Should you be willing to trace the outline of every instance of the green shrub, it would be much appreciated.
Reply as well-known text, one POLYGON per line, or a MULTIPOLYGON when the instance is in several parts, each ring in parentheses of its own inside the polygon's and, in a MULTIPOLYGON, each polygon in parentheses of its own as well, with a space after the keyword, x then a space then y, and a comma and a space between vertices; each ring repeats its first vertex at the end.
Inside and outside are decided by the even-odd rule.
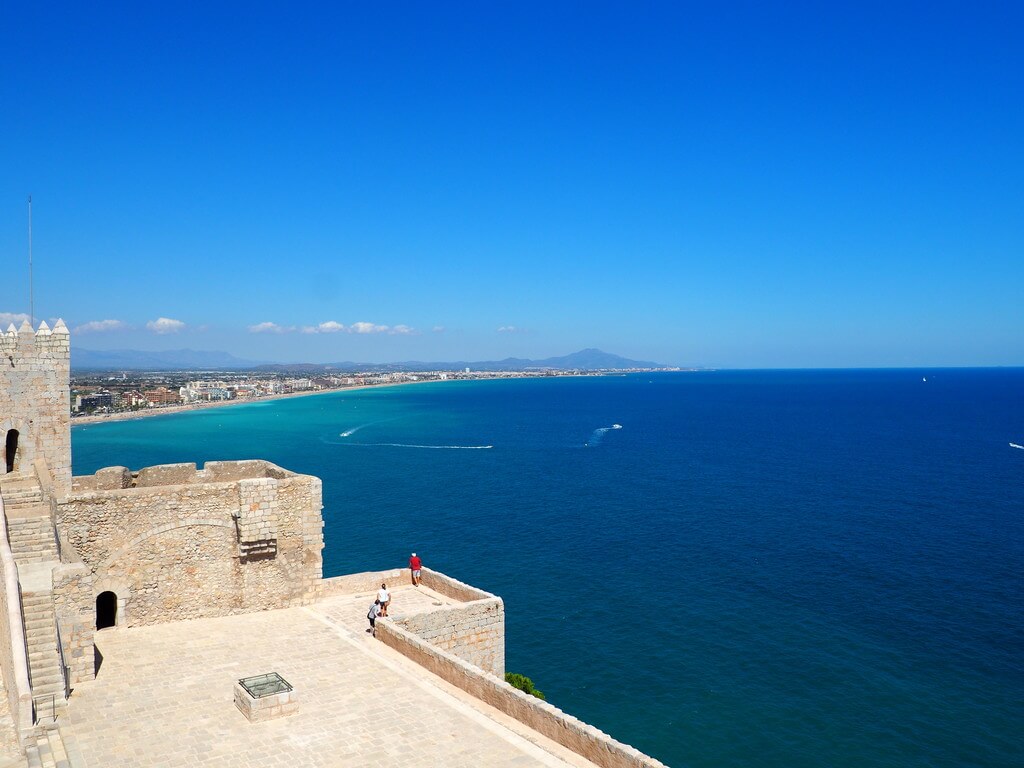
POLYGON ((545 701, 545 695, 534 687, 534 683, 530 678, 520 674, 514 673, 505 673, 505 681, 514 687, 526 693, 534 696, 545 701))

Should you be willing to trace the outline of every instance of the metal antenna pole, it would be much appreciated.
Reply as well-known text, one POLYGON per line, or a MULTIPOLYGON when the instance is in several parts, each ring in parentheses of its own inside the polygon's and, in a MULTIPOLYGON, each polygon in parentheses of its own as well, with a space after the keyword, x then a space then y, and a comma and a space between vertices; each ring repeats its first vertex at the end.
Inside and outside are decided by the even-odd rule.
POLYGON ((33 278, 32 230, 32 198, 29 194, 28 201, 28 235, 29 257, 29 282, 30 304, 30 323, 34 329, 34 301, 33 278))

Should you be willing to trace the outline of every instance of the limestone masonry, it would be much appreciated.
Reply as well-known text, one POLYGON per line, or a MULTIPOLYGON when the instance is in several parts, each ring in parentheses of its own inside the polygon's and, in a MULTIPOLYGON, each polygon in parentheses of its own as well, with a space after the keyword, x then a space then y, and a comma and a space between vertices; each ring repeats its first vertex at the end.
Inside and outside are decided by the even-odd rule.
MULTIPOLYGON (((657 766, 661 764, 547 704, 511 688, 505 681, 505 605, 498 597, 429 569, 424 570, 420 589, 413 589, 403 568, 323 579, 322 550, 324 549, 321 481, 260 460, 103 469, 90 476, 71 477, 69 332, 62 321, 33 330, 27 323, 0 334, 0 766, 221 765, 221 759, 207 758, 203 742, 191 751, 181 752, 182 740, 200 731, 169 718, 173 706, 188 716, 193 707, 214 706, 194 724, 225 718, 219 732, 234 765, 264 764, 281 742, 271 737, 263 753, 262 728, 292 729, 302 734, 303 756, 288 764, 405 764, 409 753, 421 753, 429 764, 497 764, 504 747, 494 747, 469 723, 493 720, 488 732, 521 750, 526 762, 546 765, 657 766), (373 733, 349 760, 315 747, 320 718, 332 717, 351 731, 342 744, 360 744, 357 710, 349 714, 337 692, 349 692, 355 702, 366 685, 378 690, 395 653, 416 664, 416 685, 436 692, 437 705, 477 712, 456 727, 445 714, 447 735, 441 742, 423 731, 424 713, 402 710, 397 733, 409 733, 408 746, 392 749, 373 733), (201 622, 292 610, 290 623, 270 622, 281 642, 242 643, 243 650, 194 669, 192 655, 225 653, 225 645, 206 646, 201 622), (284 627, 305 623, 324 651, 322 670, 352 645, 376 672, 362 673, 350 664, 332 683, 312 670, 284 627), (146 676, 126 692, 145 690, 152 680, 158 692, 123 707, 104 699, 120 682, 101 671, 105 654, 115 651, 137 660, 131 668, 146 676), (146 647, 157 653, 156 636, 144 634, 164 626, 194 627, 174 664, 146 662, 146 647), (261 678, 279 670, 298 687, 260 700, 227 682, 247 674, 261 678), (386 580, 397 592, 393 619, 379 621, 377 639, 367 634, 364 615, 377 587, 386 580), (90 736, 125 717, 124 726, 97 740, 90 736), (203 674, 217 680, 183 687, 178 684, 203 674), (169 742, 160 748, 153 745, 166 722, 169 742), (471 703, 459 705, 444 685, 471 703), (326 635, 311 628, 334 627, 326 635)), ((379 691, 378 696, 409 696, 401 690, 379 691)))

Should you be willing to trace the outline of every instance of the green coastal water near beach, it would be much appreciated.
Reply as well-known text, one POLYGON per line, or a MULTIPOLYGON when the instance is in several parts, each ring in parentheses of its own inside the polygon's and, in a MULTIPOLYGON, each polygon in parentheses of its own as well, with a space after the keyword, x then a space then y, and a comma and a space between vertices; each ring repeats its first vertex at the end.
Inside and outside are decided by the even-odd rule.
POLYGON ((926 371, 866 371, 726 372, 432 384, 342 392, 73 429, 75 473, 106 467, 260 457, 324 480, 325 575, 401 566, 415 549, 429 566, 503 596, 507 613, 507 668, 531 677, 552 703, 673 766, 1013 766, 1023 764, 1024 680, 1020 574, 1024 565, 1024 452, 1008 445, 1024 443, 1024 370, 926 371))

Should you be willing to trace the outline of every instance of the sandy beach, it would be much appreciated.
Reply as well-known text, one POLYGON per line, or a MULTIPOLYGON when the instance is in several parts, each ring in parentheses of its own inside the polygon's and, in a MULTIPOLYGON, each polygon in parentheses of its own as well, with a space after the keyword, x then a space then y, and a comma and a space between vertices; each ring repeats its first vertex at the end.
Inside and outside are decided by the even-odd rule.
MULTIPOLYGON (((238 400, 211 401, 181 405, 149 408, 137 411, 131 411, 75 417, 71 418, 71 427, 112 421, 131 420, 212 408, 228 407, 300 397, 308 397, 333 393, 431 383, 439 383, 455 381, 464 381, 468 379, 430 379, 424 380, 361 385, 316 391, 290 393, 238 400)), ((512 378, 542 378, 546 374, 520 374, 512 378)), ((595 373, 582 373, 578 374, 559 374, 563 376, 586 376, 603 375, 595 373)), ((505 379, 498 376, 467 380, 482 381, 505 379)))
POLYGON ((333 393, 428 383, 439 383, 446 380, 434 379, 436 380, 396 382, 383 384, 361 385, 324 390, 289 393, 247 399, 213 401, 162 407, 147 408, 142 410, 72 417, 71 427, 113 421, 132 420, 214 408, 237 406, 301 397, 308 397, 333 393))

